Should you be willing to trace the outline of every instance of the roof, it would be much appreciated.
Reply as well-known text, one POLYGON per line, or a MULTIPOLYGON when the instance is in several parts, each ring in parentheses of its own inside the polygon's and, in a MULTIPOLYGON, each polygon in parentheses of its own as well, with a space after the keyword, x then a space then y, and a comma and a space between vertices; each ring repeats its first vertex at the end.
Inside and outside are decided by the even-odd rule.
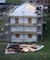
POLYGON ((5 0, 0 0, 0 3, 5 3, 5 0))
POLYGON ((34 5, 30 5, 32 4, 25 2, 27 3, 24 3, 20 5, 13 10, 7 15, 10 16, 37 16, 37 14, 35 14, 36 8, 36 6, 34 5))

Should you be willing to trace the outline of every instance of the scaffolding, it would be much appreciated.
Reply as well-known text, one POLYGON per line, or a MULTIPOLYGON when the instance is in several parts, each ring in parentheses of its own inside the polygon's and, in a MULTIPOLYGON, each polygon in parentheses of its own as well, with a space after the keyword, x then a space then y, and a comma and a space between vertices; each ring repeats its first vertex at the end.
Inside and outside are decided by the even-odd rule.
MULTIPOLYGON (((48 0, 47 0, 47 3, 45 4, 44 0, 34 0, 35 1, 31 0, 31 1, 36 2, 37 4, 41 4, 41 5, 46 6, 47 5, 48 6, 48 0), (39 2, 39 1, 41 1, 39 2)), ((33 32, 32 33, 29 32, 26 33, 26 32, 24 32, 24 30, 23 30, 23 34, 25 33, 25 34, 28 34, 29 33, 32 34, 33 33, 33 34, 38 34, 33 32)), ((23 20, 23 28, 24 26, 29 26, 29 25, 27 25, 26 24, 24 25, 24 20, 23 20)), ((12 24, 9 23, 8 25, 10 29, 10 27, 12 24)), ((43 22, 43 17, 42 17, 42 22, 43 22)), ((41 36, 41 39, 42 39, 43 35, 41 36)), ((10 42, 11 42, 11 37, 10 37, 10 42)), ((43 16, 45 15, 42 12, 43 16)), ((42 30, 43 30, 43 26, 42 26, 42 30)), ((22 24, 21 25, 18 25, 18 26, 21 26, 22 24)), ((11 36, 11 33, 9 33, 10 35, 11 36)), ((48 10, 47 10, 47 13, 48 13, 48 10)), ((17 32, 12 33, 13 34, 17 32)), ((19 33, 22 33, 22 32, 19 32, 19 33)), ((37 24, 38 26, 40 25, 37 24)), ((22 14, 24 14, 24 12, 22 14)), ((15 26, 17 26, 17 24, 15 26)), ((32 24, 31 26, 33 26, 32 24)), ((23 40, 23 42, 25 41, 23 40)), ((27 1, 27 0, 24 1, 27 1)), ((23 19, 24 19, 24 16, 23 19)), ((35 26, 36 24, 34 25, 35 26)), ((23 38, 24 39, 24 37, 23 38)), ((46 1, 46 0, 45 0, 46 1)), ((10 31, 10 30, 9 30, 10 31)))
MULTIPOLYGON (((42 16, 43 14, 42 21, 43 23, 44 17, 47 17, 48 12, 48 8, 45 7, 48 7, 48 2, 49 4, 48 0, 23 0, 26 2, 31 2, 33 5, 33 3, 41 5, 43 5, 43 11, 42 16)), ((43 24, 42 27, 42 31, 41 40, 43 37, 43 24)))

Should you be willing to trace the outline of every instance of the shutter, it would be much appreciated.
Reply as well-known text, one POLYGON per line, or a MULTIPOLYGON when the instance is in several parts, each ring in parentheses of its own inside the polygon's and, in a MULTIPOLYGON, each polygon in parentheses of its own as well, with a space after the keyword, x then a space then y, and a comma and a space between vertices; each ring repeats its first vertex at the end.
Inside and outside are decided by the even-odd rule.
POLYGON ((20 34, 16 34, 16 38, 19 38, 20 36, 20 34))
POLYGON ((15 23, 18 24, 19 24, 19 22, 18 18, 15 18, 15 23))
POLYGON ((28 38, 32 38, 32 34, 28 34, 28 38))
POLYGON ((28 18, 28 24, 32 24, 32 18, 28 18))

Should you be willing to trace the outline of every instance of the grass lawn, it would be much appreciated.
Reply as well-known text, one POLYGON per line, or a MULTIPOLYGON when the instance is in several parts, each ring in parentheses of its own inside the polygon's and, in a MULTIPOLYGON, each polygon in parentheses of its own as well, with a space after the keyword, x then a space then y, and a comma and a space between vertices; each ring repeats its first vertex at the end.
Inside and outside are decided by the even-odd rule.
POLYGON ((8 42, 0 42, 0 60, 50 60, 50 15, 49 13, 48 18, 46 18, 46 19, 48 23, 47 28, 48 26, 48 30, 46 31, 44 31, 43 38, 41 42, 38 43, 40 44, 44 44, 45 47, 41 50, 37 52, 33 52, 25 53, 20 53, 7 55, 4 54, 4 50, 7 43, 8 42))
POLYGON ((1 19, 0 20, 0 33, 2 33, 1 29, 3 28, 6 20, 5 18, 1 16, 0 18, 3 18, 1 19))
POLYGON ((6 0, 7 3, 13 2, 18 3, 16 2, 21 2, 21 0, 6 0))

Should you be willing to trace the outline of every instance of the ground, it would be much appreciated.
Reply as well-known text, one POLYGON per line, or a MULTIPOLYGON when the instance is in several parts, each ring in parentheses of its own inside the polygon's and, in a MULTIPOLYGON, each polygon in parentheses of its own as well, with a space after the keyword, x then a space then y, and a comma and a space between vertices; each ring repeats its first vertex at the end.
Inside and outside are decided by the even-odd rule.
POLYGON ((47 18, 44 19, 47 20, 47 25, 48 29, 42 33, 45 33, 43 35, 43 39, 36 44, 43 44, 45 47, 41 50, 37 52, 33 52, 25 53, 19 53, 7 55, 4 54, 4 52, 6 45, 8 42, 0 42, 0 60, 50 60, 50 15, 49 13, 47 18))

